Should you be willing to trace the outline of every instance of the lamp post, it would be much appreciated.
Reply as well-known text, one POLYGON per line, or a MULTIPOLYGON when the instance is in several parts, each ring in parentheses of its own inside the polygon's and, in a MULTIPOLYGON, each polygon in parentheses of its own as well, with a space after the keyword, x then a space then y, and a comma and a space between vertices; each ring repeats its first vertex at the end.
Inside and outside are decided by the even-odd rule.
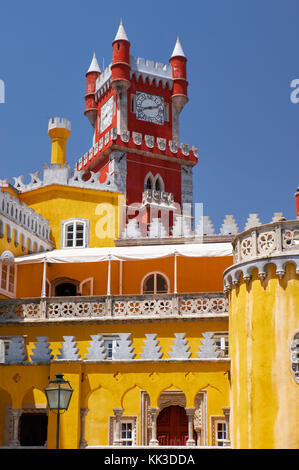
POLYGON ((56 444, 56 449, 59 449, 59 434, 60 414, 67 410, 70 402, 73 391, 72 387, 68 381, 64 380, 63 374, 56 374, 56 378, 48 383, 47 387, 45 389, 48 405, 50 410, 57 414, 57 421, 56 444))

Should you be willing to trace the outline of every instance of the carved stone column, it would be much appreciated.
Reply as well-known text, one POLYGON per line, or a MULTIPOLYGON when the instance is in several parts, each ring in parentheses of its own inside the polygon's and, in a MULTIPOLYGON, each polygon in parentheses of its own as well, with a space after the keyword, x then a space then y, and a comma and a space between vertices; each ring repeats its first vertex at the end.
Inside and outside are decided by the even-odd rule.
POLYGON ((114 408, 113 410, 115 417, 115 423, 114 436, 113 445, 117 446, 121 446, 122 444, 122 442, 120 438, 120 419, 123 413, 123 408, 114 408))
POLYGON ((80 410, 81 424, 81 434, 79 448, 82 449, 86 448, 87 446, 87 442, 85 439, 85 431, 86 417, 89 410, 88 408, 83 408, 80 410))
POLYGON ((195 446, 196 444, 196 443, 193 437, 194 429, 194 420, 195 408, 191 407, 193 408, 185 408, 188 419, 188 439, 186 443, 187 446, 195 446))
POLYGON ((226 426, 226 441, 224 442, 224 446, 230 446, 230 429, 229 424, 230 412, 230 408, 228 407, 222 407, 225 418, 226 426))
POLYGON ((149 409, 151 420, 151 428, 152 430, 151 439, 149 443, 149 445, 153 446, 157 446, 159 445, 159 441, 157 439, 157 418, 159 410, 159 408, 154 407, 150 407, 149 409))
POLYGON ((12 438, 9 445, 13 447, 20 446, 19 437, 19 420, 22 413, 22 410, 20 409, 11 409, 12 423, 12 438))

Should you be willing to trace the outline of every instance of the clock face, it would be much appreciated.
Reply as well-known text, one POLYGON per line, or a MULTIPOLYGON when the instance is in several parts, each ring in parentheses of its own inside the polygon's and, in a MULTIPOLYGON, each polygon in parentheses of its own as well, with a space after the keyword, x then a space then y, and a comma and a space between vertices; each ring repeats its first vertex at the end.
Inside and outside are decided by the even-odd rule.
POLYGON ((112 122, 113 112, 113 108, 114 100, 112 95, 107 102, 105 102, 101 109, 101 117, 100 130, 101 134, 112 122))
POLYGON ((163 125, 164 123, 164 98, 160 96, 149 94, 142 92, 136 91, 136 119, 163 125))

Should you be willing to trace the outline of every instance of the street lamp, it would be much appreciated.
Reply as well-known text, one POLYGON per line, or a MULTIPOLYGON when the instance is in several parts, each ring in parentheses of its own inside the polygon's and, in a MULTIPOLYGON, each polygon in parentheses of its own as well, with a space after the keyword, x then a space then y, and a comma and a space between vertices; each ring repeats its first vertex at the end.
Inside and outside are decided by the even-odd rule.
POLYGON ((72 387, 68 381, 64 380, 63 374, 56 374, 56 378, 48 383, 48 385, 45 389, 48 405, 50 410, 57 414, 57 423, 56 444, 56 448, 59 449, 59 430, 60 414, 67 410, 70 402, 73 391, 72 387))

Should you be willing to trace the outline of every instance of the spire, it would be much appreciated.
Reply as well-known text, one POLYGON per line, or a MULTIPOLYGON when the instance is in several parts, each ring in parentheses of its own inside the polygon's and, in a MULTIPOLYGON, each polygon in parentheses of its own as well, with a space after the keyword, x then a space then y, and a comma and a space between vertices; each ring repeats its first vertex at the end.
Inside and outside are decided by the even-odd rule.
POLYGON ((93 57, 90 66, 87 72, 88 73, 92 72, 96 72, 101 73, 101 72, 96 56, 95 52, 93 55, 93 57))
POLYGON ((185 57, 186 57, 183 50, 178 36, 177 39, 173 52, 170 58, 178 56, 185 57))
POLYGON ((120 24, 116 35, 114 41, 121 40, 129 41, 125 31, 122 20, 121 18, 120 23, 120 24))

